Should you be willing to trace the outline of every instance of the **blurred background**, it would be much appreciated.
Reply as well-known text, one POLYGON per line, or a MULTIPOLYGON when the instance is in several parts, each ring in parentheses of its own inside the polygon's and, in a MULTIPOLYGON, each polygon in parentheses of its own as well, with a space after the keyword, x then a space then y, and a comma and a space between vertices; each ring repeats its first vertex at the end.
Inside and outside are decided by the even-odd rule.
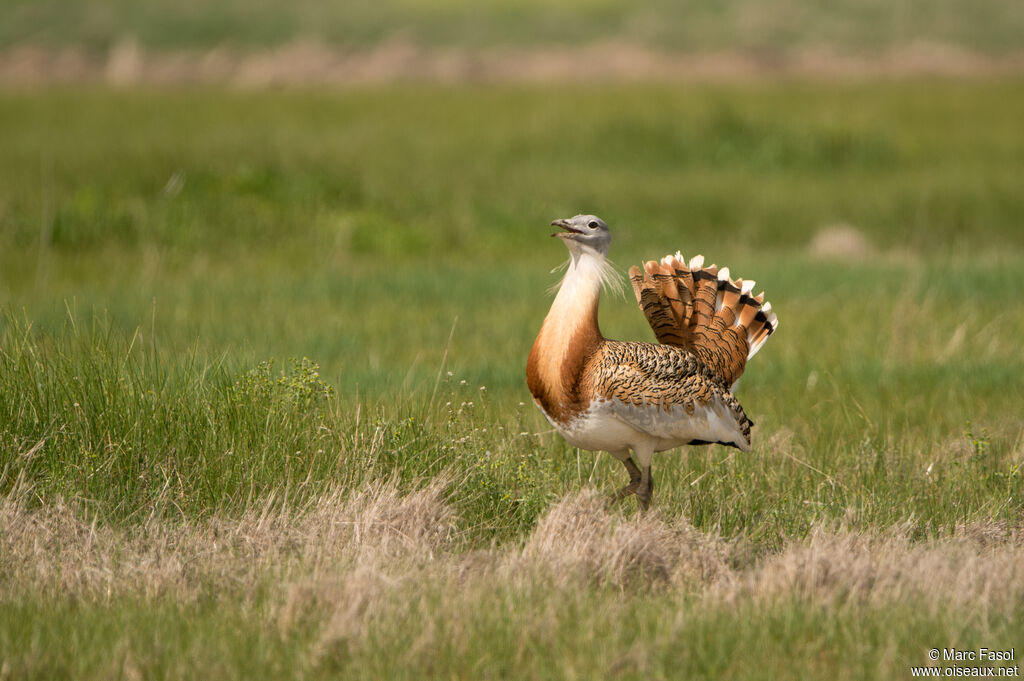
POLYGON ((955 0, 844 0, 708 1, 512 0, 478 3, 463 0, 390 0, 342 3, 308 0, 285 4, 263 0, 230 0, 223 3, 109 0, 74 3, 58 0, 5 0, 0 37, 0 75, 7 82, 106 80, 115 83, 201 82, 250 84, 436 80, 445 81, 618 79, 700 77, 719 79, 763 73, 811 73, 828 78, 841 75, 980 74, 1020 71, 1024 10, 1013 0, 984 0, 970 4, 955 0))
MULTIPOLYGON (((813 337, 825 322, 836 343, 777 345, 774 356, 799 375, 846 358, 879 372, 965 353, 998 372, 1017 356, 992 336, 975 294, 1020 289, 1024 206, 1024 5, 1013 0, 703 2, 384 0, 372 3, 231 1, 223 2, 4 0, 0 38, 0 304, 41 329, 99 316, 118 329, 149 328, 173 355, 185 348, 233 367, 272 357, 310 356, 345 393, 408 391, 430 383, 445 355, 471 383, 491 386, 510 400, 523 398, 521 366, 565 253, 547 236, 549 220, 582 212, 600 213, 614 229, 613 258, 621 267, 678 249, 707 256, 765 284, 790 339, 813 337), (919 319, 923 328, 906 328, 913 300, 932 301, 951 328, 919 319), (878 317, 898 318, 867 333, 851 328, 878 317), (938 303, 961 295, 958 313, 938 303)), ((606 335, 648 339, 642 319, 628 300, 604 305, 606 335)))
POLYGON ((188 0, 173 3, 166 0, 95 0, 81 4, 54 0, 5 0, 0 45, 80 50, 94 57, 132 39, 146 52, 165 53, 177 50, 267 50, 298 42, 317 43, 340 50, 373 49, 395 39, 425 48, 458 48, 470 50, 501 48, 578 48, 597 43, 610 42, 673 52, 753 51, 777 55, 814 47, 848 55, 896 51, 925 46, 954 53, 960 51, 992 56, 1019 53, 1024 24, 1024 9, 1011 0, 982 0, 968 4, 954 0, 839 0, 711 1, 703 0, 626 2, 622 0, 495 0, 486 4, 462 0, 387 0, 341 3, 324 0, 300 0, 286 5, 268 0, 229 0, 214 4, 188 0))

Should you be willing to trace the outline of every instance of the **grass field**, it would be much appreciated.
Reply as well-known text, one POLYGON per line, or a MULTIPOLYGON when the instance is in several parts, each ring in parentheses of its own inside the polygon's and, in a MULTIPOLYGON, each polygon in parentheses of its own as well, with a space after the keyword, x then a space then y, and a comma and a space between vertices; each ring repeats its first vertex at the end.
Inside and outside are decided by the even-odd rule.
MULTIPOLYGON (((1019 341, 1024 332, 1024 91, 1018 81, 493 88, 381 87, 330 93, 64 90, 0 94, 0 581, 0 678, 907 678, 932 648, 1008 648, 1024 640, 1024 364, 1019 341), (780 330, 753 362, 736 392, 757 426, 751 455, 716 447, 657 455, 655 511, 641 518, 632 501, 609 512, 597 495, 621 485, 622 469, 607 456, 575 451, 554 435, 530 402, 523 380, 525 357, 548 304, 565 249, 547 236, 551 218, 594 211, 613 225, 612 258, 621 268, 671 251, 698 252, 763 286, 780 317, 780 330), (828 251, 829 229, 844 224, 864 240, 858 248, 828 251)), ((605 296, 600 323, 609 338, 653 339, 633 301, 605 296)))
POLYGON ((428 46, 482 48, 513 46, 583 45, 612 39, 662 49, 692 51, 742 50, 769 51, 828 46, 844 51, 870 51, 916 43, 936 44, 985 53, 997 54, 1018 49, 1024 25, 1024 11, 1015 0, 982 0, 967 6, 954 0, 907 0, 897 4, 872 0, 801 0, 767 4, 750 0, 690 0, 686 2, 603 0, 497 0, 484 4, 461 0, 382 0, 372 3, 333 3, 322 0, 303 0, 285 5, 267 0, 228 0, 214 4, 190 0, 94 0, 88 3, 71 3, 64 0, 4 0, 5 20, 0 28, 0 46, 31 44, 104 50, 127 37, 137 38, 146 49, 169 50, 221 47, 260 49, 302 39, 350 47, 372 46, 396 37, 428 46))

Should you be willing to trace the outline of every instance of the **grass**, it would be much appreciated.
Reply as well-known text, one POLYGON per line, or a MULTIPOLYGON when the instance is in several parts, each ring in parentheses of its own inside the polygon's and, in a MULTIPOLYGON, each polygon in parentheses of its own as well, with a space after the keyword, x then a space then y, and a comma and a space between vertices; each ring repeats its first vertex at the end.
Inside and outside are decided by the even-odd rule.
MULTIPOLYGON (((1018 349, 1024 318, 1014 296, 1024 286, 1023 100, 1016 82, 827 85, 372 89, 329 93, 63 90, 0 96, 0 408, 0 672, 16 678, 481 676, 673 678, 901 678, 934 647, 1009 647, 1021 638, 1022 361, 1018 349), (702 253, 765 286, 783 325, 745 375, 737 393, 757 425, 753 455, 715 447, 658 455, 654 515, 637 517, 631 504, 609 513, 591 494, 620 486, 624 471, 607 456, 574 451, 555 435, 532 406, 522 381, 525 355, 547 307, 562 247, 546 236, 550 219, 595 211, 614 227, 613 259, 623 266, 673 250, 702 253), (868 243, 864 253, 822 258, 808 246, 824 227, 850 224, 868 243)), ((600 323, 609 337, 651 339, 633 302, 605 298, 600 323)))
POLYGON ((8 501, 0 510, 5 524, 5 584, 31 584, 34 592, 10 598, 6 607, 13 625, 0 630, 9 668, 26 677, 190 676, 212 672, 227 678, 273 675, 288 678, 403 678, 465 675, 558 678, 603 674, 632 678, 718 677, 739 674, 751 678, 876 678, 908 673, 910 664, 927 665, 927 650, 941 643, 969 649, 1019 641, 1022 550, 1019 537, 1008 539, 984 525, 942 540, 912 542, 900 530, 878 538, 824 527, 763 561, 752 562, 745 547, 657 514, 629 519, 607 512, 599 495, 573 495, 554 505, 524 544, 469 553, 459 549, 458 523, 445 502, 442 483, 405 496, 389 484, 371 485, 356 495, 323 497, 300 511, 255 509, 235 519, 196 524, 139 523, 126 530, 77 521, 67 507, 29 514, 8 501))
POLYGON ((715 51, 736 49, 767 52, 825 45, 853 51, 871 51, 915 42, 946 44, 992 54, 1019 49, 1024 14, 1012 0, 985 0, 968 8, 951 0, 912 1, 900 3, 808 0, 767 5, 749 0, 670 2, 664 0, 630 3, 613 0, 563 0, 543 3, 536 0, 502 0, 482 6, 465 0, 389 0, 373 3, 329 3, 322 0, 305 0, 284 6, 267 0, 219 3, 107 0, 82 4, 53 1, 6 0, 6 20, 0 31, 0 46, 25 42, 104 49, 127 36, 137 37, 144 46, 165 50, 229 45, 251 49, 277 45, 301 38, 348 46, 374 45, 397 35, 429 46, 483 48, 509 46, 578 45, 613 40, 684 51, 715 51))

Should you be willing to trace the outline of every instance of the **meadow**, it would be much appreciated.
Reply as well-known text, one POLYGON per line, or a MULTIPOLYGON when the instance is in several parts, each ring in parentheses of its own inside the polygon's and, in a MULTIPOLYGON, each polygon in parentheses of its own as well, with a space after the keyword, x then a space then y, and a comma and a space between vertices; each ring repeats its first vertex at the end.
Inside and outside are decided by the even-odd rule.
POLYGON ((1011 53, 1019 49, 1024 12, 1015 0, 983 0, 967 9, 955 0, 906 0, 899 4, 870 0, 810 0, 767 4, 753 0, 622 1, 618 0, 494 0, 484 5, 466 0, 381 0, 371 3, 333 3, 326 0, 298 0, 286 6, 269 0, 227 0, 213 5, 195 0, 94 0, 88 3, 69 3, 62 0, 5 0, 5 20, 0 27, 0 48, 28 44, 102 51, 129 37, 154 51, 217 48, 259 50, 303 40, 350 48, 375 47, 388 40, 408 41, 428 47, 486 49, 514 46, 536 47, 579 46, 603 42, 626 43, 676 51, 711 52, 723 50, 777 51, 825 47, 843 52, 866 52, 918 45, 992 54, 1011 53))
MULTIPOLYGON (((460 87, 379 86, 322 92, 65 88, 0 95, 0 678, 907 678, 932 648, 1010 648, 1024 639, 1024 388, 1024 303, 1024 91, 1017 80, 460 87), (749 367, 736 392, 756 425, 753 453, 709 446, 657 455, 654 510, 643 517, 632 500, 608 510, 601 495, 623 484, 620 464, 561 442, 533 406, 524 383, 524 358, 548 307, 565 248, 550 237, 550 220, 580 212, 601 214, 613 229, 612 259, 621 268, 680 249, 757 280, 780 317, 780 329, 749 367)), ((654 339, 629 293, 602 299, 601 326, 608 338, 654 339)))

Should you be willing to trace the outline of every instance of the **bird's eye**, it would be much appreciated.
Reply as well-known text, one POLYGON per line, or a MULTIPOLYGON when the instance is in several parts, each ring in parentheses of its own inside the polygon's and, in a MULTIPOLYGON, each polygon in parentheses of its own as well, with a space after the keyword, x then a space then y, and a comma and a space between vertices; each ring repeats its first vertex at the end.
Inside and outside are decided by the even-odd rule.
POLYGON ((588 225, 590 229, 595 229, 598 227, 598 223, 595 221, 590 221, 588 225))

